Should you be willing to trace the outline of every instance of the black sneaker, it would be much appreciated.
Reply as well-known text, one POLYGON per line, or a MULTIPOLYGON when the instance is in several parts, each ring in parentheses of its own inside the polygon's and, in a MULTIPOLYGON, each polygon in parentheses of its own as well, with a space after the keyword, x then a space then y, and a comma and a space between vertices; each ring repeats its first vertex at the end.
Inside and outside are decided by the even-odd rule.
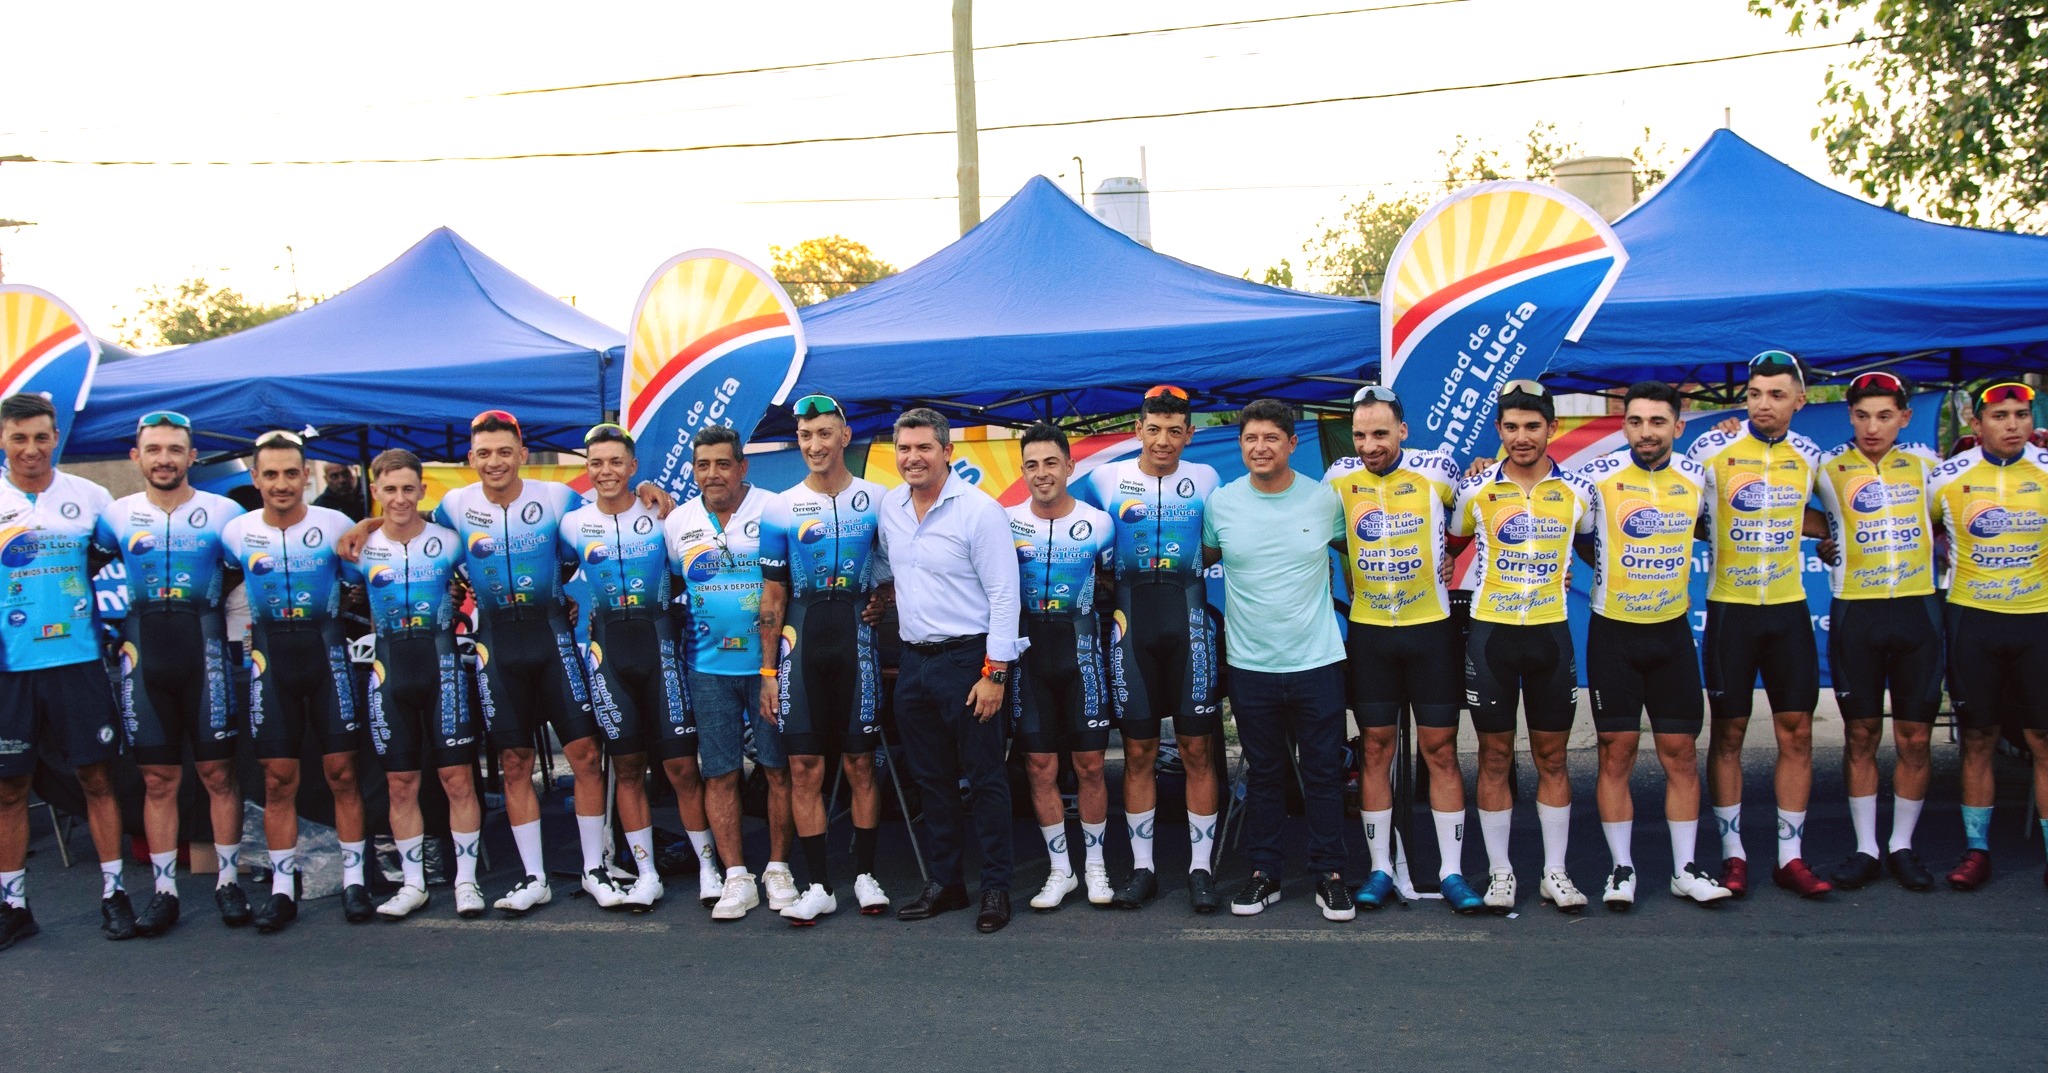
POLYGON ((215 901, 223 923, 230 928, 249 925, 254 915, 246 893, 237 881, 218 887, 214 890, 215 901))
POLYGON ((1232 915, 1247 916, 1259 914, 1268 906, 1278 901, 1280 897, 1280 884, 1275 878, 1262 873, 1254 873, 1234 897, 1231 904, 1232 915))
POLYGON ((1932 889, 1935 881, 1933 875, 1923 864, 1915 851, 1911 847, 1892 851, 1885 858, 1892 873, 1902 887, 1915 891, 1926 891, 1932 889))
POLYGON ((1858 889, 1880 878, 1882 874, 1882 868, 1877 858, 1858 850, 1833 870, 1829 878, 1837 888, 1848 890, 1858 889))
POLYGON ((1326 875, 1318 880, 1316 901, 1325 919, 1339 922, 1353 920, 1356 914, 1356 906, 1352 890, 1339 875, 1326 875))
POLYGON ((298 912, 296 900, 289 895, 273 893, 253 917, 253 923, 259 933, 270 934, 282 930, 296 919, 298 912))
POLYGON ((1203 914, 1213 913, 1221 906, 1221 898, 1216 888, 1212 874, 1206 869, 1192 871, 1189 876, 1188 885, 1191 906, 1196 913, 1203 914))
POLYGON ((102 931, 105 938, 114 941, 129 940, 137 935, 136 920, 130 901, 125 891, 115 891, 112 895, 102 900, 102 931))
POLYGON ((344 888, 341 896, 346 920, 351 923, 362 923, 373 919, 376 910, 367 888, 361 884, 351 884, 344 888))
POLYGON ((145 937, 155 937, 164 934, 178 922, 180 908, 178 895, 159 891, 155 892, 135 921, 136 934, 145 937))
POLYGON ((1138 908, 1156 896, 1158 891, 1157 877, 1151 868, 1135 869, 1130 880, 1115 893, 1111 904, 1118 908, 1133 909, 1138 908))
POLYGON ((0 950, 5 950, 19 940, 38 934, 39 928, 27 906, 17 907, 0 903, 0 950))

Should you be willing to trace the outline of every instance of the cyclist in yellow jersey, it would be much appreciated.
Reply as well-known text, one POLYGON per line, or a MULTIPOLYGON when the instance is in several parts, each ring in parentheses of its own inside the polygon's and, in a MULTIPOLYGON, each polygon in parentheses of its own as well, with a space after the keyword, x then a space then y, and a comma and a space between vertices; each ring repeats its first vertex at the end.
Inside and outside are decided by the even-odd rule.
POLYGON ((1729 898, 1730 892, 1695 863, 1700 796, 1696 741, 1705 720, 1698 657, 1689 619, 1689 584, 1695 525, 1702 510, 1706 477, 1699 465, 1671 451, 1683 423, 1679 393, 1668 384, 1643 381, 1625 393, 1623 425, 1628 447, 1593 460, 1578 473, 1592 488, 1592 506, 1580 521, 1578 551, 1595 568, 1586 645, 1587 671, 1600 758, 1595 797, 1613 864, 1602 893, 1609 909, 1626 910, 1633 904, 1637 880, 1631 848, 1634 810, 1629 787, 1640 744, 1642 718, 1647 708, 1657 757, 1666 775, 1665 810, 1673 854, 1670 892, 1704 904, 1729 898))
POLYGON ((1771 707, 1778 751, 1775 775, 1779 854, 1773 881, 1805 897, 1817 897, 1833 889, 1802 860, 1801 841, 1811 787, 1811 714, 1818 697, 1818 656, 1802 580, 1804 558, 1800 543, 1820 450, 1810 440, 1790 430, 1791 417, 1806 403, 1805 370, 1794 356, 1773 349, 1751 358, 1746 392, 1747 424, 1735 432, 1712 431, 1697 438, 1687 454, 1706 471, 1708 484, 1700 535, 1710 543, 1713 571, 1702 654, 1705 686, 1714 722, 1707 769, 1710 791, 1723 846, 1722 882, 1739 898, 1747 891, 1747 862, 1740 835, 1741 752, 1751 712, 1754 684, 1760 672, 1771 707))
POLYGON ((1940 461, 1928 446, 1897 440, 1912 419, 1908 386, 1891 372, 1873 371, 1854 378, 1846 395, 1853 434, 1849 442, 1822 456, 1816 483, 1828 540, 1835 549, 1828 649, 1833 690, 1845 725, 1844 773, 1857 848, 1829 877, 1837 888, 1857 889, 1882 876, 1876 814, 1879 775, 1876 759, 1889 687, 1895 751, 1893 828, 1885 861, 1900 884, 1912 890, 1928 890, 1934 881, 1912 848, 1912 836, 1928 787, 1932 722, 1940 706, 1943 657, 1940 605, 1934 591, 1933 528, 1929 512, 1928 477, 1940 461))
POLYGON ((1373 870, 1355 897, 1361 908, 1378 909, 1395 888, 1389 846, 1393 801, 1389 772, 1401 707, 1411 707, 1420 751, 1430 773, 1429 797, 1440 849, 1439 889, 1454 911, 1470 914, 1484 905, 1461 873, 1465 811, 1456 740, 1460 702, 1457 627, 1450 617, 1446 580, 1445 520, 1459 481, 1456 463, 1445 453, 1403 449, 1407 428, 1401 401, 1384 385, 1366 385, 1353 397, 1352 436, 1357 455, 1338 460, 1324 476, 1342 501, 1347 524, 1344 552, 1350 598, 1346 641, 1347 699, 1362 732, 1361 809, 1373 870))
POLYGON ((1962 729, 1962 799, 1967 851, 1947 880, 1958 890, 1973 890, 1991 878, 1987 835, 1994 796, 1993 749, 2003 720, 2021 723, 2033 762, 2035 799, 2048 836, 2048 694, 2031 681, 2048 661, 2048 557, 2042 545, 2048 537, 2048 451, 2028 444, 2034 428, 2035 389, 2023 383, 2002 382, 1977 391, 1970 425, 1980 445, 1942 463, 1931 477, 1931 514, 1950 534, 1952 559, 1947 608, 1950 694, 1962 729))
POLYGON ((1451 533, 1475 538, 1476 581, 1466 651, 1466 698, 1480 742, 1476 792, 1481 828, 1490 862, 1486 906, 1501 914, 1513 910, 1517 882, 1507 855, 1512 804, 1509 784, 1518 693, 1528 725, 1531 755, 1538 774, 1537 807, 1546 853, 1540 896, 1566 912, 1578 912, 1587 902, 1565 871, 1571 795, 1565 745, 1576 710, 1576 665, 1566 614, 1566 589, 1573 534, 1592 497, 1583 479, 1558 467, 1545 452, 1557 428, 1553 400, 1542 384, 1518 379, 1504 384, 1495 411, 1503 459, 1461 482, 1453 508, 1451 533))

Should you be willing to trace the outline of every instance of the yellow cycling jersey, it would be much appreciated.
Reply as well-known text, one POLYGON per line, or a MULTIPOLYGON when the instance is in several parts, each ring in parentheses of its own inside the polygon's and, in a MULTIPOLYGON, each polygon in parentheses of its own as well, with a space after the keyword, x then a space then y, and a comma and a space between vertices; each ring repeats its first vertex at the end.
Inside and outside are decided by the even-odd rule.
POLYGON ((1928 488, 1929 477, 1941 461, 1928 446, 1915 443, 1898 443, 1874 463, 1852 442, 1822 457, 1815 488, 1827 521, 1829 535, 1838 550, 1830 572, 1831 591, 1836 599, 1853 600, 1924 596, 1935 592, 1933 544, 1928 488))
POLYGON ((1708 431, 1693 442, 1686 455, 1707 472, 1705 505, 1713 574, 1708 594, 1709 601, 1759 605, 1805 601, 1801 540, 1806 506, 1812 497, 1815 474, 1821 452, 1811 440, 1794 431, 1774 440, 1759 438, 1747 423, 1736 434, 1708 431))
POLYGON ((1504 475, 1504 461, 1459 484, 1450 524, 1456 535, 1475 537, 1475 585, 1471 607, 1472 618, 1492 623, 1538 625, 1565 621, 1568 572, 1574 534, 1594 494, 1583 479, 1556 466, 1528 492, 1504 475))
POLYGON ((2043 540, 2048 537, 2048 449, 2027 446, 2016 458, 2001 462, 1975 447, 1936 467, 1930 481, 1932 518, 1945 526, 1951 541, 1952 564, 1949 579, 1949 601, 1961 606, 2008 613, 2048 612, 2048 556, 2043 555, 2043 540))
POLYGON ((1694 529, 1704 505, 1705 471, 1688 458, 1672 455, 1654 470, 1643 469, 1628 448, 1597 458, 1577 472, 1592 489, 1592 504, 1578 525, 1578 532, 1592 536, 1594 572, 1590 602, 1591 611, 1608 619, 1636 623, 1659 623, 1684 616, 1689 608, 1694 529))
POLYGON ((1444 559, 1445 518, 1457 492, 1458 472, 1454 459, 1439 451, 1403 450, 1394 468, 1384 475, 1374 473, 1357 457, 1342 459, 1331 466, 1324 478, 1339 495, 1347 522, 1345 555, 1351 595, 1349 618, 1354 623, 1383 626, 1412 625, 1439 621, 1449 616, 1448 595, 1439 569, 1444 559))

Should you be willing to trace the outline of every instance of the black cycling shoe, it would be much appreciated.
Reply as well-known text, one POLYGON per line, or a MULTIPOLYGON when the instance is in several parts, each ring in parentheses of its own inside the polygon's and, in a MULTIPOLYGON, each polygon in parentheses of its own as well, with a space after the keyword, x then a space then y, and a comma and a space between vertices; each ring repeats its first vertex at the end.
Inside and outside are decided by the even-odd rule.
POLYGON ((180 908, 178 895, 157 891, 136 918, 135 924, 136 934, 145 937, 155 937, 164 934, 178 922, 180 908))
POLYGON ((1115 907, 1129 909, 1139 908, 1157 895, 1158 889, 1157 877, 1151 868, 1135 869, 1130 880, 1114 894, 1111 904, 1115 907))
POLYGON ((114 941, 129 940, 137 935, 136 918, 126 891, 115 891, 112 895, 102 900, 102 933, 108 939, 114 941))
POLYGON ((1190 872, 1188 883, 1189 896, 1192 909, 1199 914, 1215 913, 1221 904, 1221 898, 1216 888, 1212 874, 1206 868, 1190 872))
POLYGON ((1830 879, 1836 887, 1847 890, 1858 889, 1880 878, 1883 871, 1878 859, 1858 850, 1832 871, 1830 879))
POLYGON ((360 923, 370 921, 375 916, 375 908, 367 888, 361 884, 351 884, 344 888, 342 895, 342 903, 346 920, 351 923, 360 923))
POLYGON ((241 927, 250 924, 254 914, 246 894, 238 882, 216 887, 214 893, 215 901, 223 923, 229 927, 241 927))
POLYGON ((1891 851, 1886 858, 1889 869, 1900 885, 1906 889, 1916 891, 1926 891, 1934 888, 1935 878, 1922 862, 1915 851, 1909 847, 1891 851))
POLYGON ((258 933, 271 934, 282 930, 296 919, 298 912, 296 900, 288 895, 273 893, 267 902, 253 914, 253 923, 258 933))
POLYGON ((5 950, 21 939, 30 937, 38 933, 39 928, 27 906, 17 907, 0 902, 0 950, 5 950))

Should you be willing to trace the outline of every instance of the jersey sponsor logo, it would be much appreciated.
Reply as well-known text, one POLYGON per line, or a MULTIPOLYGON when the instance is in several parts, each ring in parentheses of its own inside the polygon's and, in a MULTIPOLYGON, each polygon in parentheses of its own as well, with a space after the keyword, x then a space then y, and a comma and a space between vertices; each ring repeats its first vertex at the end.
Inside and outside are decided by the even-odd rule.
POLYGON ((423 546, 424 553, 429 556, 438 556, 442 550, 442 543, 440 538, 430 536, 423 546))
POLYGON ((1176 484, 1176 494, 1185 500, 1193 498, 1195 490, 1194 482, 1190 479, 1184 477, 1176 484))
POLYGON ((10 611, 7 615, 6 620, 8 625, 18 627, 24 625, 27 620, 27 613, 19 609, 15 609, 10 611))
POLYGON ((1692 518, 1684 512, 1660 510, 1655 504, 1641 501, 1626 501, 1621 506, 1620 529, 1625 536, 1638 540, 1689 531, 1693 525, 1692 518))
POLYGON ((1564 536, 1567 527, 1558 520, 1532 514, 1525 510, 1516 509, 1506 513, 1497 520, 1495 527, 1495 539, 1502 545, 1511 546, 1547 539, 1554 540, 1564 536))
POLYGON ((471 535, 468 540, 467 551, 468 556, 472 558, 488 558, 496 553, 497 543, 488 534, 479 532, 471 535))
POLYGON ((870 502, 869 494, 862 490, 857 490, 851 501, 851 506, 854 511, 860 512, 868 509, 870 502))
POLYGON ((827 527, 823 521, 814 519, 803 523, 799 526, 796 534, 799 541, 804 544, 815 544, 822 540, 828 535, 827 527))
POLYGON ((654 526, 654 520, 652 516, 644 514, 635 519, 633 526, 635 534, 645 535, 651 532, 654 526))
POLYGON ((1070 539, 1077 541, 1086 540, 1092 533, 1092 523, 1084 519, 1075 522, 1070 528, 1070 539))
MULTIPOLYGON (((1873 477, 1860 477, 1850 481, 1845 491, 1845 498, 1851 511, 1862 514, 1879 513, 1896 498, 1889 491, 1884 482, 1873 477)), ((1898 501, 1910 501, 1910 496, 1896 496, 1898 501)))
POLYGON ((1111 620, 1111 631, 1110 642, 1112 646, 1119 645, 1127 630, 1127 621, 1123 611, 1117 610, 1112 613, 1111 620))
POLYGON ((387 564, 379 564, 372 567, 367 574, 367 579, 370 586, 374 588, 387 588, 398 580, 397 571, 387 564))
POLYGON ((1135 499, 1124 500, 1118 507, 1118 519, 1127 523, 1135 523, 1144 520, 1148 513, 1147 505, 1141 500, 1135 499))
POLYGON ((684 576, 691 582, 707 582, 715 578, 719 571, 719 554, 716 548, 707 544, 697 544, 686 549, 681 557, 684 576))
POLYGON ((585 544, 582 554, 582 558, 587 564, 594 565, 601 564, 610 558, 610 548, 600 541, 592 541, 585 544))
POLYGON ((1748 513, 1799 506, 1806 498, 1801 489, 1785 484, 1772 485, 1759 475, 1746 474, 1733 477, 1728 488, 1727 499, 1731 508, 1748 513))
POLYGON ((2043 528, 2044 516, 2034 511, 2010 509, 1993 502, 1978 501, 1971 504, 1966 511, 1968 532, 1980 539, 1993 539, 2010 534, 2037 532, 2043 528))
POLYGON ((523 522, 530 525, 539 522, 543 512, 543 507, 538 502, 529 502, 522 508, 521 517, 523 522))
POLYGON ((33 562, 39 553, 40 543, 35 532, 27 528, 17 526, 0 531, 0 564, 10 568, 24 567, 33 562))
POLYGON ((202 528, 207 524, 208 514, 204 508, 195 508, 189 516, 189 524, 195 528, 202 528))
POLYGON ((760 524, 758 520, 748 520, 743 527, 743 532, 744 536, 750 539, 754 539, 758 538, 760 531, 760 524))
POLYGON ((76 520, 80 515, 80 508, 78 504, 74 502, 66 502, 60 505, 59 511, 62 516, 68 520, 76 520))
POLYGON ((263 552, 257 552, 250 556, 248 563, 248 573, 255 575, 266 575, 274 571, 278 565, 275 557, 263 552))
POLYGON ((306 548, 317 548, 324 542, 325 536, 324 532, 316 527, 309 527, 302 536, 302 543, 306 548))

